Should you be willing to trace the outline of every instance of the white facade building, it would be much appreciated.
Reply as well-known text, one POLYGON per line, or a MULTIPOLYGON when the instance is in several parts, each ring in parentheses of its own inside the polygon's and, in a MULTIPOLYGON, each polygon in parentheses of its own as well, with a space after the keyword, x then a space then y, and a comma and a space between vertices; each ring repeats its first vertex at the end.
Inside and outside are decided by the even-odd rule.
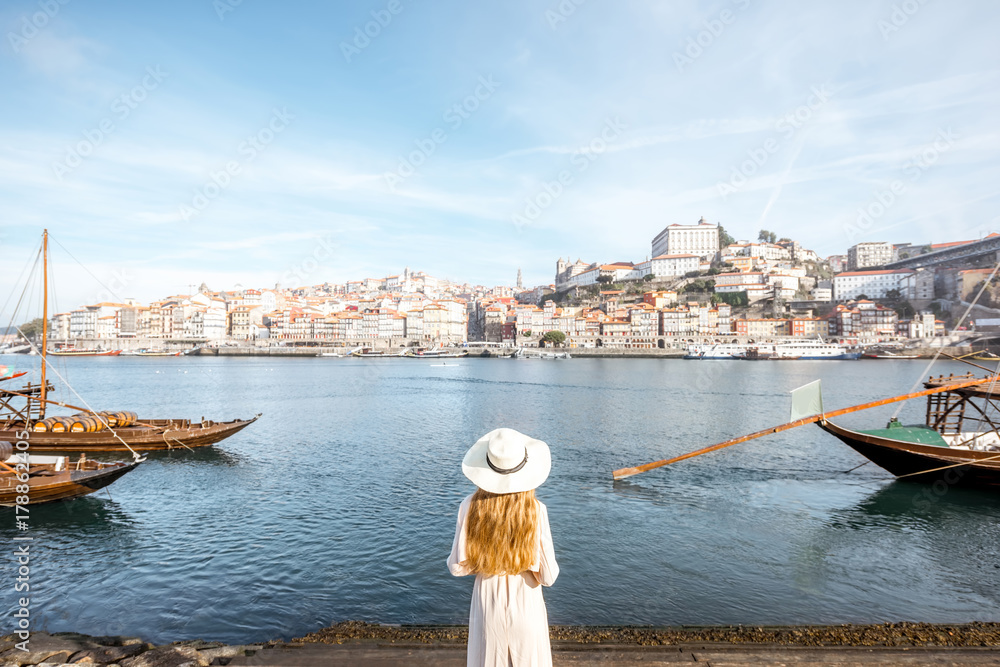
POLYGON ((657 277, 667 277, 682 276, 687 273, 693 271, 698 271, 700 267, 700 256, 695 254, 676 254, 672 255, 665 255, 655 256, 650 262, 650 272, 657 277))
POLYGON ((699 257, 713 257, 719 250, 719 226, 715 224, 708 224, 703 217, 697 225, 685 225, 673 224, 668 226, 653 239, 651 247, 651 257, 658 257, 664 255, 693 254, 699 257))
POLYGON ((748 273, 729 273, 719 274, 715 276, 715 287, 714 291, 718 293, 733 292, 738 292, 746 290, 748 286, 760 286, 768 284, 765 274, 758 272, 750 272, 748 273))
POLYGON ((869 299, 883 299, 890 290, 898 290, 902 298, 910 299, 915 298, 915 291, 914 286, 915 272, 907 269, 893 271, 889 270, 857 271, 845 272, 834 276, 833 284, 834 300, 839 302, 858 299, 862 294, 869 299))
POLYGON ((847 258, 847 270, 852 272, 861 270, 868 267, 880 267, 893 261, 893 247, 891 243, 885 242, 863 242, 849 248, 847 258))

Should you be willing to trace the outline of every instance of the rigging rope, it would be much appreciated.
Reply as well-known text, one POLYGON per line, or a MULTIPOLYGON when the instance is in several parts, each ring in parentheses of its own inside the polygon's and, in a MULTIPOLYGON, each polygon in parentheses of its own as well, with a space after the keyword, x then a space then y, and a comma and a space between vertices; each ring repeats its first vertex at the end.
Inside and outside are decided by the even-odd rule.
MULTIPOLYGON (((1000 262, 998 262, 989 277, 984 282, 983 286, 979 291, 974 299, 970 302, 968 307, 958 321, 959 324, 964 321, 978 301, 991 282, 1000 270, 1000 262)), ((943 344, 931 360, 922 374, 915 382, 908 393, 912 393, 922 382, 922 376, 929 375, 930 370, 937 361, 943 351, 943 344)), ((897 418, 903 408, 903 404, 899 404, 891 417, 897 418)), ((954 335, 958 325, 950 334, 954 335)))
MULTIPOLYGON (((30 253, 28 258, 17 279, 13 285, 20 284, 29 266, 33 264, 30 253)), ((34 272, 34 267, 36 267, 41 255, 41 245, 40 243, 35 253, 34 265, 30 271, 34 272)), ((0 313, 4 312, 13 297, 14 292, 11 292, 8 297, 2 308, 0 308, 0 313)), ((13 327, 13 320, 16 315, 17 310, 15 310, 14 314, 12 314, 10 325, 8 326, 7 331, 13 327)), ((22 291, 21 299, 19 299, 19 304, 23 299, 24 291, 22 291)), ((27 287, 27 283, 25 283, 25 290, 27 287)))
MULTIPOLYGON (((80 395, 47 359, 43 353, 42 358, 42 362, 47 364, 52 371, 70 390, 94 416, 101 420, 116 439, 124 445, 133 455, 135 462, 142 462, 146 458, 141 456, 130 446, 121 437, 105 418, 92 408, 88 402, 80 395)), ((37 352, 37 348, 34 344, 29 342, 34 350, 37 352)), ((22 337, 25 334, 21 333, 22 337)))
POLYGON ((81 262, 64 246, 56 239, 50 235, 50 239, 61 248, 96 281, 107 290, 110 295, 116 298, 119 302, 124 303, 125 300, 114 292, 110 287, 106 285, 85 265, 81 262))
POLYGON ((928 470, 910 473, 897 476, 897 479, 918 475, 924 475, 943 470, 961 466, 970 466, 978 463, 1000 459, 1000 453, 998 455, 972 461, 965 461, 928 470))

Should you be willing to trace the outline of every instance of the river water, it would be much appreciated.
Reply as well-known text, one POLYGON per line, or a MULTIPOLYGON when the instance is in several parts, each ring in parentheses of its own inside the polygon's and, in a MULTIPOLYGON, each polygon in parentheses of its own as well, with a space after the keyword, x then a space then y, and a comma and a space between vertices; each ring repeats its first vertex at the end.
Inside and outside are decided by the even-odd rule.
MULTIPOLYGON (((104 492, 70 502, 31 507, 31 619, 36 630, 138 635, 156 642, 198 637, 233 642, 295 637, 344 619, 391 623, 465 623, 472 579, 451 577, 446 568, 459 502, 474 489, 461 473, 460 458, 477 437, 499 426, 513 427, 550 444, 553 473, 537 494, 548 507, 561 576, 545 597, 553 624, 756 624, 1000 620, 1000 495, 898 482, 872 464, 846 474, 865 459, 814 426, 802 427, 617 482, 610 478, 615 468, 661 459, 788 420, 789 390, 821 377, 828 410, 906 392, 925 375, 926 361, 889 361, 756 363, 665 360, 410 360, 409 359, 183 358, 83 358, 59 360, 75 389, 95 408, 136 410, 142 417, 235 418, 264 413, 255 425, 209 449, 159 453, 104 492)), ((890 406, 837 419, 846 426, 879 428, 897 408, 890 406)), ((7 629, 15 606, 13 557, 4 562, 7 629)), ((0 538, 13 545, 13 511, 0 510, 0 538)), ((920 422, 924 405, 914 400, 902 412, 903 422, 920 422)), ((966 370, 951 362, 935 365, 935 373, 966 370)), ((61 400, 80 400, 61 389, 61 400)))

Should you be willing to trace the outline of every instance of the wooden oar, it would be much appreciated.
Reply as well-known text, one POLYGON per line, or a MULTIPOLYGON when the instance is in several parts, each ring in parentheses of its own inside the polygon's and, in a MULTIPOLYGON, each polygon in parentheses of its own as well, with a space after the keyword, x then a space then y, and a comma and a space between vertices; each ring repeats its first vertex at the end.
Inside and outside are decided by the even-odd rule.
MULTIPOLYGON (((89 413, 97 417, 102 417, 99 413, 87 408, 74 405, 49 399, 42 399, 39 397, 11 390, 3 389, 0 393, 5 393, 40 401, 45 403, 89 413)), ((136 421, 135 424, 152 428, 166 428, 150 424, 136 421)))
POLYGON ((941 356, 944 356, 953 360, 961 362, 975 367, 986 371, 992 373, 996 372, 996 369, 991 369, 981 365, 968 360, 963 357, 969 356, 969 354, 958 357, 949 354, 941 351, 941 356))
POLYGON ((620 480, 647 471, 744 442, 766 435, 783 431, 807 424, 853 412, 920 397, 982 384, 998 380, 999 375, 990 377, 967 381, 880 400, 808 417, 726 441, 672 458, 621 469, 613 471, 613 479, 620 480))
POLYGON ((0 394, 9 394, 34 400, 63 407, 93 414, 98 414, 89 409, 49 399, 43 399, 39 397, 8 389, 0 390, 0 394))

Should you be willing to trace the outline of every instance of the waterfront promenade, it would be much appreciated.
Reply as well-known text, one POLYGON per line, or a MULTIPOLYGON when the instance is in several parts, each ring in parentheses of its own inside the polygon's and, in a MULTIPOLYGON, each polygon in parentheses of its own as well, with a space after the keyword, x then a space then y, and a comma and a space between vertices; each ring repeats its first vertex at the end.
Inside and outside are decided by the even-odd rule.
MULTIPOLYGON (((573 358, 643 358, 680 359, 684 357, 686 350, 677 348, 657 349, 628 349, 608 346, 588 348, 528 348, 530 354, 536 355, 540 352, 568 353, 573 358)), ((248 356, 282 356, 313 357, 325 352, 344 352, 344 348, 275 346, 271 347, 239 346, 227 346, 215 348, 201 348, 191 354, 199 356, 225 356, 229 357, 248 356)), ((940 352, 954 356, 959 356, 970 353, 968 348, 947 347, 943 348, 919 348, 908 350, 907 354, 917 355, 920 359, 930 359, 940 352)), ((485 358, 496 358, 509 355, 512 348, 485 348, 467 347, 468 357, 485 358)))

